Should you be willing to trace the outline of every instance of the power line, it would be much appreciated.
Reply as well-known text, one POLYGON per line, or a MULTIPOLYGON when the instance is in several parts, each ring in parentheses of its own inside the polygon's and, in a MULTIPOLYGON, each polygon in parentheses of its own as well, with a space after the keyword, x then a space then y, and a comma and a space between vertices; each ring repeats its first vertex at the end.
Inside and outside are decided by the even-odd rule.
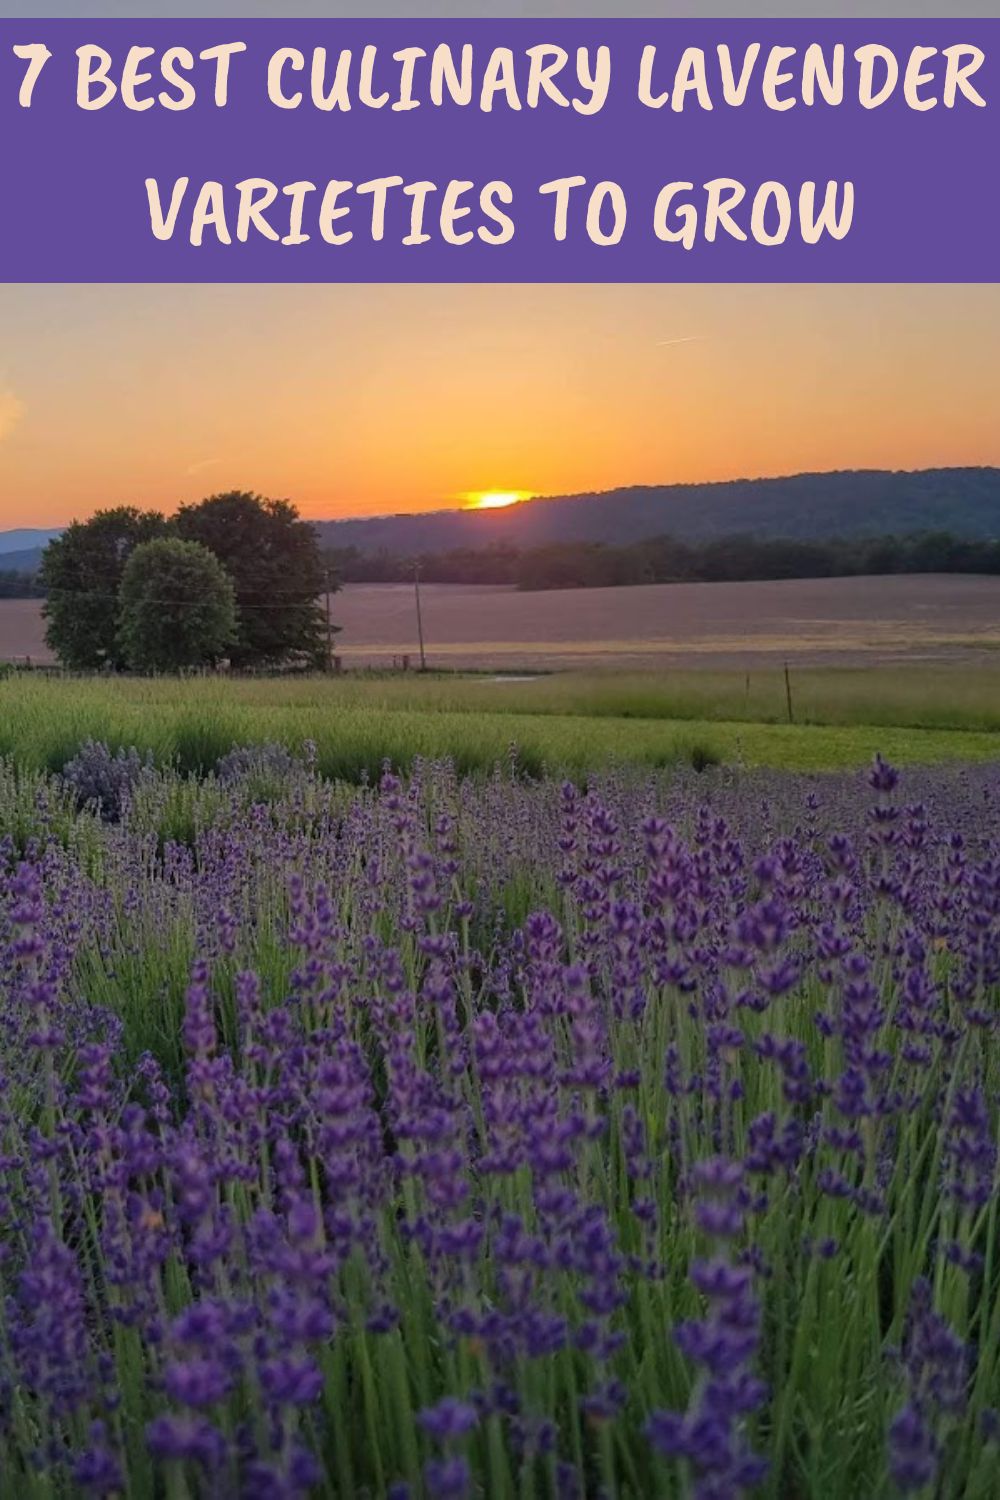
MULTIPOLYGON (((116 592, 85 589, 71 589, 60 586, 55 586, 47 589, 42 599, 55 595, 101 599, 117 602, 120 596, 116 592)), ((291 604, 273 604, 242 602, 238 597, 235 601, 238 610, 287 610, 291 604)), ((145 602, 163 605, 194 605, 200 603, 201 599, 194 598, 186 600, 175 596, 168 598, 149 598, 145 602)), ((322 608, 323 591, 315 595, 298 595, 287 591, 288 600, 298 600, 304 604, 312 601, 318 608, 322 608)), ((270 589, 271 593, 278 592, 270 589)))

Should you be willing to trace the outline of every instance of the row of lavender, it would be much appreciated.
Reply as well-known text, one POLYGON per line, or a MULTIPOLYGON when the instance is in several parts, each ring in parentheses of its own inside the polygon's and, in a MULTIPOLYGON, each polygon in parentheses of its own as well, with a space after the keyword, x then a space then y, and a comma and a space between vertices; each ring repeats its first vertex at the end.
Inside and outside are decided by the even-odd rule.
POLYGON ((611 1496, 991 1497, 1000 1465, 1000 1265, 998 1176, 1000 936, 1000 771, 915 773, 904 790, 881 762, 867 778, 608 776, 590 788, 459 779, 444 765, 355 790, 323 784, 306 761, 283 764, 264 795, 268 759, 252 755, 201 785, 134 765, 113 805, 76 809, 81 786, 0 773, 0 1027, 0 1485, 17 1496, 611 1496))

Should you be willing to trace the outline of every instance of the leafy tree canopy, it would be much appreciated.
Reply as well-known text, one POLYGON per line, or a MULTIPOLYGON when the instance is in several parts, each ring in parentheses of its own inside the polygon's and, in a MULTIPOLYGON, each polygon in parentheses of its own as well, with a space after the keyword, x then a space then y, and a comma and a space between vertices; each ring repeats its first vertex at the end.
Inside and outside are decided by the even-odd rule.
POLYGON ((233 584, 221 562, 203 545, 176 537, 162 537, 134 548, 122 575, 118 637, 122 654, 133 671, 170 671, 211 664, 223 657, 236 637, 236 612, 233 584))
POLYGON ((64 665, 77 670, 118 669, 125 665, 118 638, 118 596, 124 570, 134 548, 167 532, 167 522, 159 512, 145 512, 133 507, 119 507, 98 512, 86 522, 73 522, 60 537, 50 542, 42 555, 40 578, 47 596, 44 608, 47 643, 64 665))
POLYGON ((283 662, 300 656, 318 665, 325 658, 325 625, 318 598, 324 587, 324 567, 314 527, 301 520, 295 507, 286 500, 272 500, 249 492, 231 491, 182 507, 175 520, 179 535, 202 544, 220 559, 233 580, 237 605, 238 637, 231 654, 235 666, 256 666, 283 662))

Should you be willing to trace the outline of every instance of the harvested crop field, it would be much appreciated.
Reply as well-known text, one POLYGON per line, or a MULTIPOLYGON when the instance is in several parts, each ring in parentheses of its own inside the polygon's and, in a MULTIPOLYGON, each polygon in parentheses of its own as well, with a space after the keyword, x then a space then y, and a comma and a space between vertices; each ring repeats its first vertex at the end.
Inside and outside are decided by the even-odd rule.
MULTIPOLYGON (((900 576, 705 584, 685 584, 523 593, 503 586, 424 585, 421 591, 425 640, 429 665, 500 670, 612 665, 648 668, 685 665, 752 667, 785 657, 800 664, 860 665, 901 660, 968 661, 1000 648, 1000 578, 953 575, 900 576)), ((333 599, 333 616, 341 629, 336 646, 348 665, 385 666, 405 653, 415 660, 418 648, 413 589, 405 585, 351 585, 333 599)), ((38 601, 0 600, 0 659, 47 661, 38 601)))

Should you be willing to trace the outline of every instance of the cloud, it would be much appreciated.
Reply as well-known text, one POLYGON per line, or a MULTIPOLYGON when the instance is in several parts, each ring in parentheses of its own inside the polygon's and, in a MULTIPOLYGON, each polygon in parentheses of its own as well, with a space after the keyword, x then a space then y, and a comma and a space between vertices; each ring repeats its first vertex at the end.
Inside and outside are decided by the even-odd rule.
POLYGON ((15 428, 24 414, 25 409, 23 404, 13 391, 8 388, 0 388, 0 441, 4 440, 15 428))

